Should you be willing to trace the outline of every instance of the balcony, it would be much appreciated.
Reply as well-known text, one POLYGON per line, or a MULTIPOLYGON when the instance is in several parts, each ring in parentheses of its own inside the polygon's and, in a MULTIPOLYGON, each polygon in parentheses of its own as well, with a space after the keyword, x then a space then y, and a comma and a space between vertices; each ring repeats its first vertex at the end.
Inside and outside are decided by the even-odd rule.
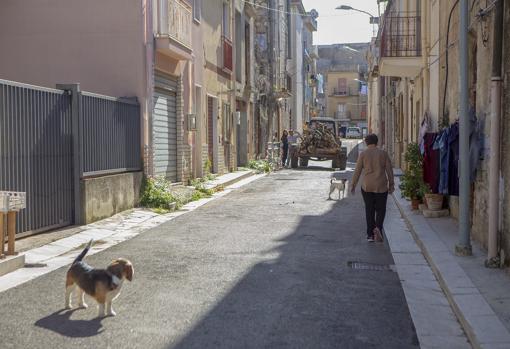
POLYGON ((317 45, 313 45, 310 54, 313 59, 319 59, 318 47, 317 45))
POLYGON ((336 111, 334 117, 336 119, 340 121, 350 121, 351 119, 351 112, 349 111, 336 111))
POLYGON ((346 88, 341 88, 335 87, 334 86, 333 91, 330 95, 332 97, 340 97, 353 96, 357 96, 358 94, 359 93, 354 93, 350 87, 345 89, 346 88))
POLYGON ((423 64, 421 56, 421 17, 413 13, 390 13, 384 16, 382 29, 380 33, 380 62, 379 60, 380 75, 385 76, 413 77, 419 74, 423 64))
POLYGON ((223 69, 228 72, 232 74, 233 66, 233 50, 232 41, 228 38, 224 36, 222 36, 222 41, 223 63, 223 69))
POLYGON ((172 0, 160 0, 158 3, 158 23, 156 39, 156 48, 162 53, 180 60, 190 60, 192 49, 192 12, 191 7, 186 1, 172 0))
POLYGON ((305 17, 304 22, 308 29, 313 32, 317 31, 317 22, 316 18, 313 18, 313 17, 309 15, 305 17))

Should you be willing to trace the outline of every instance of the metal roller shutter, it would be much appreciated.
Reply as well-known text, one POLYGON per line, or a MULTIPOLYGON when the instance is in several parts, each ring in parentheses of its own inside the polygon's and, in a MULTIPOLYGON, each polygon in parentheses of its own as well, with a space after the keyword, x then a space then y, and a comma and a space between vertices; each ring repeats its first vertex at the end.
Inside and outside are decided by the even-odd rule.
POLYGON ((153 109, 153 125, 154 171, 155 175, 161 175, 174 182, 177 181, 177 85, 177 79, 165 74, 155 71, 155 85, 153 109))

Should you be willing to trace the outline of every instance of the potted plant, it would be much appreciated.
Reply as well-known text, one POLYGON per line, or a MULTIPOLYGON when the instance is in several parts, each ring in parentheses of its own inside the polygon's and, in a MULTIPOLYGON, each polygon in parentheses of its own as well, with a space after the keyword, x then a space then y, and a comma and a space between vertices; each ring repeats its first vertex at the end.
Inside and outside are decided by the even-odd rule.
POLYGON ((418 209, 419 204, 421 203, 425 194, 430 190, 423 180, 423 157, 421 154, 418 144, 414 143, 410 143, 405 154, 405 160, 407 164, 407 167, 401 179, 402 183, 401 187, 403 196, 411 200, 412 209, 418 209))
POLYGON ((428 209, 433 211, 437 211, 442 209, 443 205, 443 195, 441 194, 433 193, 429 192, 425 194, 425 198, 428 209))

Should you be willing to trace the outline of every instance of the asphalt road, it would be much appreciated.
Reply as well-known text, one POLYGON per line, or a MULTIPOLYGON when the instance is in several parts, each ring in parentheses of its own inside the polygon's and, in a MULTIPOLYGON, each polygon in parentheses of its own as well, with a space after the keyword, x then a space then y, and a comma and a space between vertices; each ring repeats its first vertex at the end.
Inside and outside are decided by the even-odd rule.
POLYGON ((92 265, 103 266, 116 257, 130 258, 135 267, 134 282, 124 284, 121 295, 114 304, 117 316, 97 320, 95 303, 89 299, 89 310, 63 311, 65 267, 0 294, 0 348, 312 348, 416 348, 418 342, 397 274, 391 271, 354 270, 347 263, 353 261, 389 265, 394 262, 386 244, 368 244, 365 240, 362 202, 359 194, 340 201, 327 201, 330 172, 317 167, 306 170, 284 170, 261 179, 187 214, 87 259, 92 265))

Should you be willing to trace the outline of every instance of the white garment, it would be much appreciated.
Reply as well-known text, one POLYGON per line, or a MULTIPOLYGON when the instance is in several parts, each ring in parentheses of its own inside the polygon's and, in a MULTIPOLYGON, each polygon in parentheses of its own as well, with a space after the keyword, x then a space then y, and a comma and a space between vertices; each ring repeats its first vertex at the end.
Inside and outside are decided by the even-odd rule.
POLYGON ((426 112, 422 121, 421 124, 419 132, 419 136, 418 140, 421 153, 424 154, 424 137, 426 133, 430 131, 431 125, 431 120, 428 112, 426 112))

